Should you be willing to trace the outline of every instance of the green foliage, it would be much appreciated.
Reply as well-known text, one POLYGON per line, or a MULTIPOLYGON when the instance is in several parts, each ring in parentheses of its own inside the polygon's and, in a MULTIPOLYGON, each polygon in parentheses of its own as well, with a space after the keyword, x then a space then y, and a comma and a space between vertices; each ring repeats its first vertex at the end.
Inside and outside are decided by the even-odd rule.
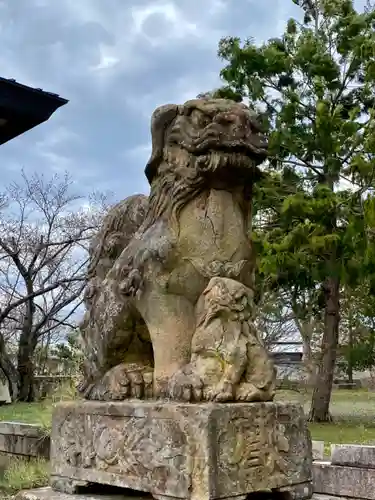
POLYGON ((79 339, 79 335, 78 331, 73 331, 68 335, 65 343, 58 344, 54 346, 51 350, 53 355, 59 358, 63 365, 64 374, 69 374, 76 375, 79 371, 82 362, 82 358, 83 354, 80 348, 79 339))
POLYGON ((341 369, 349 375, 353 370, 361 371, 372 370, 375 366, 375 297, 370 293, 368 281, 363 281, 356 289, 344 288, 342 293, 341 308, 341 325, 339 354, 341 355, 341 369))
POLYGON ((51 401, 45 400, 41 402, 28 403, 20 402, 8 404, 0 407, 0 421, 15 421, 27 423, 36 424, 44 428, 49 428, 51 419, 52 409, 51 401))
POLYGON ((3 478, 0 478, 0 493, 3 492, 11 494, 24 489, 29 489, 47 486, 49 482, 49 464, 46 460, 38 459, 32 459, 28 460, 15 458, 11 460, 9 465, 5 471, 3 478))
MULTIPOLYGON (((270 177, 256 188, 254 239, 259 257, 259 282, 290 289, 294 297, 318 290, 316 306, 331 311, 325 317, 339 318, 337 292, 338 285, 355 286, 365 278, 371 282, 370 289, 375 291, 375 203, 373 196, 375 172, 375 7, 369 4, 361 13, 355 10, 352 0, 293 0, 300 7, 302 19, 290 19, 282 35, 259 46, 250 38, 243 42, 237 37, 224 37, 219 44, 219 55, 226 65, 220 73, 225 85, 221 90, 222 95, 239 95, 249 100, 250 107, 259 112, 269 139, 269 163, 265 169, 270 177)), ((320 406, 318 417, 314 406, 311 417, 321 420, 328 419, 328 390, 324 395, 324 404, 320 404, 319 388, 331 383, 339 319, 325 322, 323 339, 324 353, 318 374, 314 402, 320 406)))
POLYGON ((353 370, 363 371, 372 369, 375 365, 375 332, 371 331, 367 336, 356 336, 354 343, 351 345, 348 344, 343 347, 342 350, 346 363, 345 367, 351 366, 353 370))
POLYGON ((79 394, 77 390, 77 380, 74 376, 72 378, 59 384, 59 385, 54 392, 51 397, 52 402, 55 403, 66 401, 70 401, 79 399, 79 394))
POLYGON ((221 73, 225 85, 221 90, 222 95, 239 94, 249 99, 250 105, 259 111, 269 134, 270 161, 267 170, 272 177, 257 189, 257 212, 267 212, 269 224, 261 226, 261 232, 254 238, 262 243, 261 273, 276 279, 307 287, 315 286, 323 281, 327 274, 337 276, 352 283, 361 278, 358 267, 374 261, 374 250, 369 248, 364 238, 368 233, 364 223, 375 225, 374 203, 369 199, 364 205, 362 196, 372 188, 375 170, 375 124, 374 115, 375 93, 375 9, 370 7, 358 13, 350 0, 313 0, 294 2, 302 8, 304 20, 290 19, 283 34, 258 47, 251 38, 242 43, 239 38, 225 37, 219 43, 219 56, 227 63, 221 73), (343 189, 340 180, 352 183, 353 189, 343 189))

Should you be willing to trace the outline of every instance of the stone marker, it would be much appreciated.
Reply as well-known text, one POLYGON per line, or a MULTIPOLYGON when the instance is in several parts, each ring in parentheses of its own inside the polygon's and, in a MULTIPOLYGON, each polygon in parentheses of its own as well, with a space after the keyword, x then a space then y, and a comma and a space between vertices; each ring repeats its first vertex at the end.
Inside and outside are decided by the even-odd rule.
POLYGON ((368 500, 375 500, 375 469, 370 469, 342 466, 332 465, 330 462, 316 461, 313 464, 313 475, 314 493, 323 493, 327 495, 332 495, 344 497, 358 498, 368 500))
POLYGON ((28 457, 42 457, 47 459, 49 458, 50 438, 43 430, 40 426, 33 424, 29 424, 17 422, 10 422, 2 421, 0 424, 0 452, 9 455, 28 457))
POLYGON ((336 444, 331 446, 331 463, 334 465, 345 465, 355 467, 375 468, 375 446, 369 446, 352 444, 348 444, 338 445, 336 444))
POLYGON ((324 456, 324 448, 325 444, 324 441, 317 441, 313 440, 312 443, 312 450, 313 460, 323 460, 324 456))
POLYGON ((285 497, 300 499, 311 497, 311 440, 301 406, 273 403, 277 374, 253 322, 254 273, 255 259, 250 239, 252 219, 252 191, 254 183, 264 175, 257 166, 267 158, 267 144, 254 114, 243 104, 221 99, 196 99, 181 105, 163 105, 154 112, 151 123, 152 153, 145 172, 151 187, 150 197, 133 196, 121 202, 110 210, 92 243, 85 295, 86 313, 81 328, 83 347, 85 352, 84 379, 78 390, 87 401, 59 405, 54 413, 51 452, 52 486, 56 490, 71 494, 86 483, 99 483, 151 493, 157 499, 170 497, 190 500, 243 499, 251 492, 281 490, 285 497))

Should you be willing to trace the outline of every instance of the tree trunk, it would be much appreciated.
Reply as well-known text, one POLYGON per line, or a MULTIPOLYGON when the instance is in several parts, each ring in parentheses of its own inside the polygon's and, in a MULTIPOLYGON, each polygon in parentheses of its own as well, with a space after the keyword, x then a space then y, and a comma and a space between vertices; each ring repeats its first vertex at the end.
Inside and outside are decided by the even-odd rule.
POLYGON ((33 402, 35 398, 34 389, 34 364, 33 359, 36 347, 35 343, 30 340, 27 335, 23 335, 23 332, 20 337, 18 353, 18 365, 19 387, 18 401, 33 402))
POLYGON ((311 345, 311 338, 303 337, 302 342, 303 340, 303 357, 302 359, 305 370, 306 376, 306 383, 308 387, 313 387, 315 383, 315 365, 312 352, 311 345))
POLYGON ((321 354, 316 381, 313 393, 309 420, 316 422, 326 422, 332 420, 329 410, 337 351, 339 327, 339 279, 335 277, 328 277, 324 284, 325 300, 324 329, 321 350, 321 354))
POLYGON ((353 383, 353 331, 351 322, 350 321, 349 328, 349 336, 348 340, 349 348, 349 357, 347 370, 348 380, 349 383, 353 383))
POLYGON ((35 305, 32 298, 27 303, 22 329, 19 341, 18 352, 18 364, 19 388, 18 401, 33 402, 35 398, 34 389, 34 356, 37 343, 35 332, 33 330, 33 322, 35 310, 35 305))
POLYGON ((315 318, 313 316, 311 311, 305 310, 303 315, 299 318, 299 310, 295 303, 292 306, 295 317, 295 322, 300 334, 302 338, 303 346, 303 353, 302 360, 306 376, 306 385, 309 387, 313 387, 315 380, 315 374, 316 370, 315 363, 313 358, 312 345, 311 347, 312 342, 314 327, 315 318))
POLYGON ((18 397, 18 374, 17 370, 9 356, 6 350, 4 339, 2 334, 0 334, 0 368, 7 380, 8 384, 9 394, 12 401, 15 401, 18 397))

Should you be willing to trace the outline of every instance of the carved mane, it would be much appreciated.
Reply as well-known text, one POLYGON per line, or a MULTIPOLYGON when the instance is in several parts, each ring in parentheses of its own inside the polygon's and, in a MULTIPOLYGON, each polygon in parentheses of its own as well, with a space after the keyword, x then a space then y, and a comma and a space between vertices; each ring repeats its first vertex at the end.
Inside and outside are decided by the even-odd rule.
POLYGON ((98 262, 104 258, 108 258, 108 263, 105 267, 109 270, 117 257, 116 252, 120 253, 127 245, 144 220, 147 212, 148 198, 143 195, 135 195, 127 198, 114 205, 105 216, 99 230, 93 239, 90 245, 89 254, 90 259, 87 274, 88 280, 98 275, 98 262))
MULTIPOLYGON (((151 121, 152 152, 145 169, 145 174, 151 186, 149 199, 142 195, 131 196, 115 205, 107 214, 100 230, 94 239, 90 251, 90 262, 88 272, 88 279, 99 276, 105 269, 109 270, 117 257, 116 253, 125 248, 136 233, 142 234, 158 220, 162 218, 173 221, 178 225, 180 211, 192 200, 208 187, 209 182, 206 174, 226 170, 238 169, 238 163, 242 162, 247 177, 243 184, 244 190, 260 177, 261 173, 257 166, 265 159, 265 151, 256 119, 245 105, 222 99, 197 99, 189 101, 180 106, 173 104, 161 106, 154 111, 151 121), (253 149, 247 156, 215 148, 224 142, 229 148, 233 145, 233 132, 227 128, 226 119, 237 115, 240 121, 239 137, 248 144, 253 144, 253 149)), ((238 176, 231 174, 233 180, 238 176)))
MULTIPOLYGON (((140 231, 144 231, 158 219, 162 217, 170 218, 177 223, 181 209, 207 187, 208 183, 206 172, 213 172, 225 167, 229 169, 237 165, 239 155, 218 150, 214 151, 208 151, 204 149, 207 143, 220 143, 225 125, 216 121, 217 115, 247 110, 249 117, 248 125, 252 127, 250 134, 255 138, 255 145, 260 131, 247 106, 223 99, 196 99, 179 106, 173 104, 162 106, 156 109, 151 119, 152 153, 146 166, 145 173, 151 187, 148 211, 140 231)), ((254 153, 248 158, 241 156, 241 162, 247 161, 247 168, 252 176, 252 183, 262 175, 256 166, 264 160, 264 149, 257 151, 254 145, 254 153)))

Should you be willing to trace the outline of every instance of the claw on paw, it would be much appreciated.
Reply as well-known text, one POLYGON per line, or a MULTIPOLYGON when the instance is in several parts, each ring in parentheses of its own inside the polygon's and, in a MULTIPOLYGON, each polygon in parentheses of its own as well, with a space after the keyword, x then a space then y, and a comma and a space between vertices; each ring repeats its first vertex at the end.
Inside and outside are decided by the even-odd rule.
POLYGON ((196 375, 188 367, 181 370, 171 377, 168 386, 168 394, 171 399, 180 401, 191 402, 195 401, 197 402, 202 401, 203 388, 203 384, 201 379, 196 375))
POLYGON ((152 370, 134 365, 120 364, 108 371, 97 383, 93 384, 86 390, 85 399, 105 401, 118 400, 123 400, 127 398, 144 399, 152 396, 152 385, 153 375, 152 370))
POLYGON ((222 402, 233 401, 234 389, 233 385, 229 382, 222 382, 207 391, 205 395, 205 399, 209 401, 222 402))
POLYGON ((236 398, 238 401, 249 402, 259 402, 268 401, 271 399, 268 391, 261 390, 254 385, 250 383, 243 383, 236 389, 236 398))

